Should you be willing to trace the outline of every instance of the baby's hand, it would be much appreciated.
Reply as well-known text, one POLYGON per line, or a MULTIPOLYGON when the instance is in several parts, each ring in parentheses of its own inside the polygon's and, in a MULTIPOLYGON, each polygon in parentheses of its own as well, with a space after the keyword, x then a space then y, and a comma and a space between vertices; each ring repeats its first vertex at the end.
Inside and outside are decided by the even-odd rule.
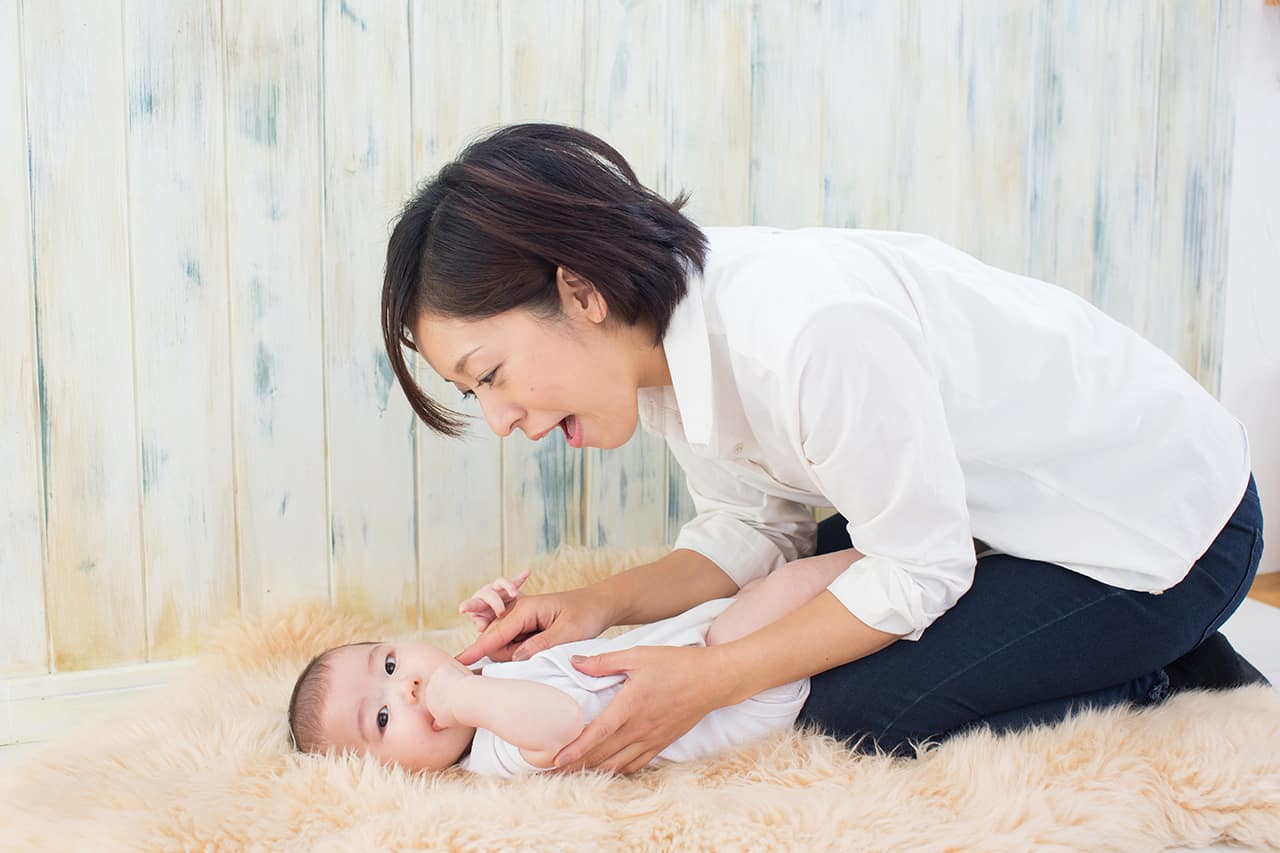
POLYGON ((518 598, 518 588, 528 579, 530 571, 526 569, 514 579, 499 578, 479 589, 473 595, 459 605, 459 612, 469 614, 476 626, 478 631, 483 632, 493 620, 503 615, 509 604, 518 598))

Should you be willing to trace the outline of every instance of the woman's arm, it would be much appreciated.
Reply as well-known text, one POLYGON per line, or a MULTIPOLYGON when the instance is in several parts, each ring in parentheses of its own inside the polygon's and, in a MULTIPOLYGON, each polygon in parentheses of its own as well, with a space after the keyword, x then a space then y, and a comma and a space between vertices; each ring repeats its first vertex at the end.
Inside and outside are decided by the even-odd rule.
POLYGON ((484 632, 455 658, 467 666, 488 655, 494 660, 524 660, 554 645, 594 637, 613 625, 646 623, 670 616, 711 599, 733 595, 738 585, 711 560, 692 550, 678 549, 661 558, 593 584, 563 592, 518 597, 502 616, 490 622, 484 632))
POLYGON ((769 688, 812 675, 874 653, 894 642, 898 636, 873 629, 851 614, 833 594, 824 590, 805 604, 752 633, 722 645, 703 648, 639 647, 592 657, 573 664, 580 671, 593 677, 625 672, 628 680, 599 717, 557 755, 556 766, 571 769, 587 767, 628 774, 647 765, 657 754, 713 710, 740 702, 769 688))
POLYGON ((737 584, 710 559, 695 551, 678 549, 657 560, 609 577, 588 587, 609 603, 612 625, 630 625, 645 624, 675 615, 709 600, 731 596, 738 590, 737 584))

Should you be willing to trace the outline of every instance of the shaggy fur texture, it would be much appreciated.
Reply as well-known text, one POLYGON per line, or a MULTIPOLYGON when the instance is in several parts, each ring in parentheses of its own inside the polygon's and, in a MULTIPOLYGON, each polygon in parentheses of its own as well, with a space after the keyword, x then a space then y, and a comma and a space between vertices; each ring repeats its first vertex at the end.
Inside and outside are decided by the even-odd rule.
MULTIPOLYGON (((332 851, 388 849, 849 850, 1137 850, 1228 841, 1263 848, 1280 844, 1280 691, 1256 687, 1216 694, 1185 693, 1151 710, 1092 712, 1056 726, 999 738, 979 731, 928 750, 916 760, 856 756, 815 734, 787 733, 704 762, 648 770, 628 780, 589 773, 503 781, 469 776, 457 770, 417 777, 361 759, 305 756, 290 752, 284 712, 296 673, 317 651, 342 642, 388 636, 371 620, 314 605, 297 607, 271 620, 241 621, 209 639, 204 657, 183 681, 139 698, 128 711, 94 722, 31 756, 0 781, 0 845, 5 849, 298 849, 332 851)), ((650 552, 565 551, 543 562, 526 591, 571 587, 654 555, 650 552)), ((430 639, 458 651, 471 631, 432 632, 430 639)))

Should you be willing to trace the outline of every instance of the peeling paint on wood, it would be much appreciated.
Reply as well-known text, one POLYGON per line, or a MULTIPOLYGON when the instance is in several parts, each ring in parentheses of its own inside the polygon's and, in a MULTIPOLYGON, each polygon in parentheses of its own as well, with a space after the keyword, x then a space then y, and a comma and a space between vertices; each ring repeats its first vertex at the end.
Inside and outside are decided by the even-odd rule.
POLYGON ((344 601, 357 593, 371 614, 394 620, 410 619, 402 627, 417 628, 418 569, 414 525, 415 463, 410 410, 402 393, 391 399, 393 375, 383 349, 379 319, 381 278, 388 222, 399 208, 411 180, 410 158, 409 37, 407 5, 379 0, 344 0, 340 8, 326 3, 324 14, 324 262, 326 415, 331 523, 336 534, 332 554, 334 599, 344 601))
POLYGON ((126 86, 131 93, 143 92, 144 110, 131 110, 128 123, 130 239, 133 250, 135 345, 143 499, 142 510, 149 660, 173 659, 193 653, 205 629, 234 615, 238 607, 226 245, 225 170, 222 100, 222 31, 217 8, 180 6, 159 0, 126 0, 124 12, 126 86))
MULTIPOLYGON (((475 419, 464 439, 445 439, 418 423, 414 432, 418 476, 416 497, 420 603, 423 622, 435 626, 460 621, 456 605, 476 588, 503 572, 503 522, 502 447, 481 418, 475 419)), ((412 66, 412 162, 414 183, 430 177, 486 126, 497 125, 503 59, 499 39, 498 3, 494 0, 415 0, 410 7, 412 66), (468 97, 455 97, 458 81, 466 81, 468 97), (467 50, 457 51, 458 44, 467 44, 467 50)), ((439 403, 478 416, 480 407, 462 402, 456 388, 441 381, 423 361, 414 356, 419 385, 439 403)))
POLYGON ((126 190, 125 96, 119 2, 83 6, 61 3, 23 4, 21 33, 28 109, 35 256, 47 463, 45 482, 48 560, 45 581, 54 671, 146 660, 146 650, 132 344, 126 190), (77 26, 65 25, 73 14, 77 26))
POLYGON ((242 607, 252 613, 266 612, 293 600, 330 595, 323 363, 322 295, 323 243, 322 221, 320 16, 318 5, 229 0, 223 6, 227 119, 226 132, 228 251, 233 347, 231 355, 242 607))
POLYGON ((42 442, 37 373, 37 352, 28 179, 22 61, 17 0, 0 0, 0 114, 10 118, 0 125, 0 188, 7 203, 0 205, 0 299, 0 400, 10 401, 0 408, 0 483, 7 484, 0 491, 0 588, 4 590, 0 605, 0 675, 48 671, 48 649, 44 592, 42 442))

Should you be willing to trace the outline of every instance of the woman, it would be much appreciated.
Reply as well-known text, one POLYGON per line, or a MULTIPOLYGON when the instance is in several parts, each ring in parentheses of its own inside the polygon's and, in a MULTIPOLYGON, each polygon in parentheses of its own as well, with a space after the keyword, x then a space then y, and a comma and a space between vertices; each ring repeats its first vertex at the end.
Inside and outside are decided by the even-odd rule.
POLYGON ((410 199, 389 241, 382 321, 390 362, 415 411, 433 430, 457 435, 464 421, 416 387, 402 347, 414 349, 464 396, 477 398, 490 428, 503 437, 519 427, 534 441, 559 428, 573 447, 618 448, 641 423, 664 437, 685 472, 697 512, 666 557, 585 588, 521 599, 458 659, 522 659, 552 645, 596 636, 609 625, 649 623, 734 591, 786 564, 844 559, 848 565, 820 596, 763 629, 715 648, 639 648, 582 661, 587 675, 626 673, 628 682, 606 712, 558 754, 556 765, 633 772, 713 710, 788 681, 815 674, 802 719, 863 748, 907 753, 912 743, 984 724, 1003 730, 1061 718, 1079 706, 1158 702, 1172 689, 1263 680, 1216 632, 1246 593, 1260 559, 1262 520, 1243 427, 1169 357, 1066 290, 996 270, 925 236, 839 229, 701 228, 644 186, 616 150, 580 129, 534 124, 506 127, 472 144, 410 199), (833 506, 839 514, 816 526, 805 505, 833 506))

